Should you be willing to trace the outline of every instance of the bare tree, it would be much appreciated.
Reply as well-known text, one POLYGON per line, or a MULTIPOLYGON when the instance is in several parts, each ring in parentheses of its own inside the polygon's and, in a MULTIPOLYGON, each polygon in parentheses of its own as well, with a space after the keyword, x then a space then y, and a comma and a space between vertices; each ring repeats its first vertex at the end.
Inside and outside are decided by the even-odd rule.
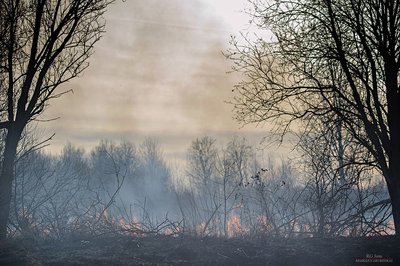
POLYGON ((240 226, 240 219, 236 219, 242 207, 240 202, 241 198, 241 185, 244 179, 246 179, 250 173, 249 169, 250 159, 253 155, 253 151, 244 138, 233 137, 224 148, 218 149, 215 144, 215 140, 209 137, 204 137, 193 141, 188 153, 188 165, 187 174, 190 181, 190 186, 184 193, 180 193, 179 203, 186 223, 189 218, 194 226, 201 235, 208 234, 231 236, 233 232, 229 232, 230 219, 235 219, 239 223, 235 225, 240 226), (182 203, 183 199, 187 202, 182 203))
POLYGON ((243 72, 245 76, 244 81, 236 86, 235 106, 238 120, 245 122, 256 122, 275 121, 276 129, 283 134, 289 132, 299 121, 304 119, 312 124, 313 118, 323 117, 335 117, 341 121, 344 130, 352 135, 356 144, 362 147, 364 156, 384 176, 391 200, 394 223, 398 231, 400 227, 400 151, 400 108, 399 85, 400 53, 400 2, 380 0, 340 0, 262 1, 254 0, 252 17, 254 22, 262 29, 268 30, 274 36, 268 40, 259 37, 254 41, 246 37, 244 43, 233 39, 233 47, 228 56, 234 60, 236 70, 243 72))
POLYGON ((156 139, 150 138, 146 138, 141 144, 139 153, 141 158, 137 183, 134 184, 135 188, 134 187, 135 198, 143 202, 145 201, 148 207, 152 211, 152 215, 159 218, 166 216, 167 213, 171 213, 175 202, 175 196, 172 192, 171 187, 171 171, 165 159, 162 147, 156 139))
POLYGON ((100 39, 105 23, 102 15, 112 0, 40 0, 36 1, 8 0, 0 0, 0 29, 1 33, 0 42, 0 83, 1 89, 0 128, 6 132, 0 175, 0 238, 4 238, 6 234, 12 186, 14 175, 14 164, 19 140, 24 129, 28 123, 36 119, 45 109, 51 99, 61 96, 64 92, 56 91, 59 86, 77 76, 88 66, 87 59, 92 54, 94 44, 100 39))
MULTIPOLYGON (((387 218, 383 213, 387 210, 388 194, 376 190, 375 183, 379 178, 373 166, 366 164, 359 165, 348 162, 363 154, 362 148, 358 147, 351 142, 351 135, 338 135, 335 130, 323 126, 319 128, 324 132, 303 135, 297 147, 302 151, 300 166, 304 187, 301 203, 308 211, 301 219, 303 224, 313 235, 322 236, 348 235, 355 227, 360 232, 364 231, 365 225, 369 225, 372 230, 379 225, 387 218)), ((356 158, 359 163, 361 158, 356 158)))
POLYGON ((249 215, 249 223, 252 228, 252 234, 271 234, 274 236, 292 236, 295 231, 294 226, 298 224, 299 218, 303 215, 304 211, 299 200, 301 197, 301 189, 297 183, 292 166, 288 162, 282 161, 278 164, 270 160, 262 163, 263 167, 259 167, 253 174, 244 181, 243 186, 246 193, 245 203, 250 210, 249 215))
MULTIPOLYGON (((235 136, 229 141, 226 148, 218 158, 218 166, 217 168, 219 173, 218 184, 222 188, 221 199, 223 207, 223 228, 225 237, 232 232, 228 232, 228 220, 233 212, 237 209, 241 209, 243 207, 240 203, 241 196, 241 186, 244 180, 250 175, 249 166, 250 159, 253 154, 252 148, 247 144, 245 138, 240 139, 235 136)), ((243 222, 241 218, 239 222, 243 222)))
POLYGON ((202 223, 199 234, 203 235, 208 231, 211 226, 216 226, 217 213, 222 205, 219 201, 218 193, 219 193, 216 185, 217 165, 218 152, 215 146, 215 139, 205 136, 192 142, 191 146, 188 152, 188 164, 187 175, 189 178, 191 193, 193 205, 192 206, 195 210, 193 214, 195 222, 194 223, 198 225, 202 223))
POLYGON ((55 156, 47 155, 39 151, 30 152, 19 158, 16 164, 16 173, 13 190, 12 201, 13 212, 11 214, 9 223, 12 230, 16 233, 28 238, 43 236, 60 238, 71 232, 74 228, 72 221, 83 215, 89 207, 91 200, 88 198, 93 197, 92 191, 87 188, 89 169, 83 151, 67 145, 60 156, 55 156))

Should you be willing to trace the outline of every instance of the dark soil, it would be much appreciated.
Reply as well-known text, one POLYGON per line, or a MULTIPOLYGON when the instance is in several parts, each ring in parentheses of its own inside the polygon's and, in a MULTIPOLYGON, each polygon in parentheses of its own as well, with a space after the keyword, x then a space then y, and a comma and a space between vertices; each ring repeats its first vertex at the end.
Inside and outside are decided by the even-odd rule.
POLYGON ((392 236, 385 237, 321 239, 317 238, 287 239, 264 239, 260 240, 240 239, 227 239, 210 237, 204 238, 198 238, 186 236, 172 237, 162 236, 140 237, 114 236, 85 239, 74 239, 66 241, 38 241, 15 239, 0 244, 0 265, 98 265, 141 265, 145 266, 156 265, 160 266, 173 265, 265 265, 297 265, 301 266, 338 265, 400 265, 400 240, 392 236))

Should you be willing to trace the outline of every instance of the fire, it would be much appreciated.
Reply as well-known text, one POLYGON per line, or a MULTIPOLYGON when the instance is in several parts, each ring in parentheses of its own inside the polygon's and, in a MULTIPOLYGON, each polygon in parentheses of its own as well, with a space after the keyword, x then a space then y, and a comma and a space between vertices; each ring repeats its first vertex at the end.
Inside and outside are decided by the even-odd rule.
POLYGON ((269 221, 269 220, 265 215, 262 215, 258 216, 258 221, 261 227, 261 230, 265 232, 268 232, 272 230, 273 228, 269 221))
POLYGON ((249 233, 249 229, 243 226, 241 220, 239 216, 235 214, 232 214, 226 224, 227 228, 227 231, 228 237, 233 237, 249 233))
POLYGON ((122 229, 127 230, 128 230, 132 227, 131 226, 130 224, 126 222, 124 218, 120 218, 119 221, 119 225, 122 229))
POLYGON ((129 235, 135 236, 142 235, 144 231, 143 226, 136 217, 133 217, 130 221, 123 217, 118 218, 116 217, 110 218, 108 213, 104 211, 103 217, 103 221, 104 221, 109 225, 114 227, 129 235))
POLYGON ((108 221, 110 217, 110 216, 107 210, 104 210, 101 215, 101 217, 104 221, 108 221))
POLYGON ((172 227, 168 227, 164 229, 164 234, 168 236, 175 236, 175 237, 179 235, 184 232, 182 227, 170 228, 172 227))
POLYGON ((395 229, 394 220, 392 219, 390 219, 387 224, 387 228, 386 226, 385 231, 388 235, 395 235, 395 229))
POLYGON ((377 227, 374 232, 370 232, 367 234, 368 236, 381 235, 395 235, 394 219, 390 219, 387 223, 386 225, 382 225, 377 227))
POLYGON ((206 223, 204 222, 201 223, 196 226, 196 232, 198 235, 202 235, 206 232, 204 232, 206 225, 206 223))

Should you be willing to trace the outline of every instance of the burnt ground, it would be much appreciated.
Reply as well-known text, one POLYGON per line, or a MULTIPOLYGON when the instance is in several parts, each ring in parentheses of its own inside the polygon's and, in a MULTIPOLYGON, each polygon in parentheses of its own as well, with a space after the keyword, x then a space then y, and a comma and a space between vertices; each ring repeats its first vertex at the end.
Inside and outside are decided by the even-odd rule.
POLYGON ((141 265, 145 266, 188 265, 285 265, 289 266, 294 265, 310 266, 317 265, 400 265, 400 240, 392 236, 385 237, 321 239, 317 238, 295 239, 270 239, 254 240, 238 238, 234 239, 227 239, 211 237, 202 238, 185 236, 174 237, 162 236, 134 237, 120 236, 104 237, 86 239, 71 239, 67 241, 38 241, 15 239, 0 243, 0 265, 105 265, 141 265))

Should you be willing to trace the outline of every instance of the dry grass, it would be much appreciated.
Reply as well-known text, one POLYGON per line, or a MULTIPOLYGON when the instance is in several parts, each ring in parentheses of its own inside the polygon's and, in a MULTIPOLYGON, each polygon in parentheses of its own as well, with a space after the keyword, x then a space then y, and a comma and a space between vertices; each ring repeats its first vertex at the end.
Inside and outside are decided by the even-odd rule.
POLYGON ((14 239, 0 245, 0 265, 141 265, 145 266, 156 265, 243 265, 318 265, 374 265, 374 263, 361 263, 356 261, 357 258, 365 258, 369 256, 380 256, 393 259, 393 263, 376 263, 380 265, 400 265, 400 241, 394 237, 350 238, 320 239, 316 238, 298 239, 263 239, 259 240, 245 239, 227 239, 211 237, 202 238, 186 236, 173 237, 161 236, 133 237, 121 236, 97 237, 99 238, 83 239, 76 238, 62 241, 14 239))

